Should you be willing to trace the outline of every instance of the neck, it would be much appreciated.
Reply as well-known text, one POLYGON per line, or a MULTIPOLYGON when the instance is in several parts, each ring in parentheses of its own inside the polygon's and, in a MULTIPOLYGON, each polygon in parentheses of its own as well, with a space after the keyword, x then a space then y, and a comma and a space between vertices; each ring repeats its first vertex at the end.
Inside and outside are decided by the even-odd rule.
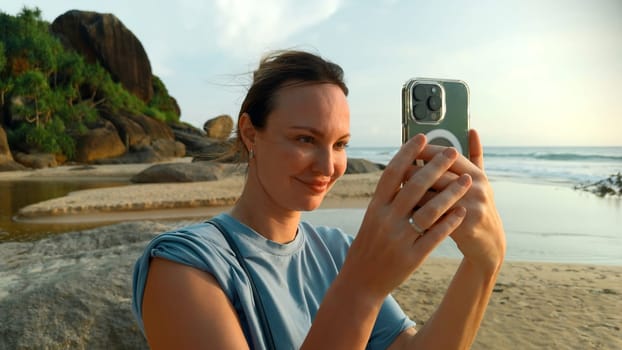
POLYGON ((250 195, 246 186, 238 201, 231 210, 230 215, 251 228, 266 238, 275 242, 283 244, 293 241, 296 237, 298 225, 300 220, 300 212, 284 210, 271 203, 265 204, 252 200, 253 196, 250 195))

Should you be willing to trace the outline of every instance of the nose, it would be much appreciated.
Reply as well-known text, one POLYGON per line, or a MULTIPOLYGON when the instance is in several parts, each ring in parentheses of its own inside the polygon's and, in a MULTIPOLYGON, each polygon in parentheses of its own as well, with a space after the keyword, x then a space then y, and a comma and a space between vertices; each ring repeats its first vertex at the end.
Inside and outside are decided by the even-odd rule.
POLYGON ((327 177, 332 177, 335 172, 335 155, 332 153, 334 152, 332 148, 327 148, 321 147, 316 150, 313 164, 312 169, 315 173, 320 174, 327 177))

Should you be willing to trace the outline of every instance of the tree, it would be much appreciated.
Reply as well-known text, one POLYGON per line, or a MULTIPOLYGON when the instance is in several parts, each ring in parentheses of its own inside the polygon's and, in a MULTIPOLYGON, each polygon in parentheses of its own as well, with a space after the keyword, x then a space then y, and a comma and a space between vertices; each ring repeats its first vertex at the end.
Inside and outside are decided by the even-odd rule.
POLYGON ((7 59, 5 53, 4 45, 2 41, 0 41, 0 109, 5 103, 5 98, 6 92, 12 88, 12 78, 7 74, 3 74, 7 63, 7 59))
MULTIPOLYGON (((13 113, 19 115, 28 122, 36 125, 40 125, 42 116, 49 112, 49 106, 46 100, 46 96, 50 91, 46 78, 41 72, 34 70, 28 70, 17 77, 13 89, 13 93, 21 97, 21 102, 14 107, 13 113)), ((48 122, 47 119, 42 122, 48 122)))

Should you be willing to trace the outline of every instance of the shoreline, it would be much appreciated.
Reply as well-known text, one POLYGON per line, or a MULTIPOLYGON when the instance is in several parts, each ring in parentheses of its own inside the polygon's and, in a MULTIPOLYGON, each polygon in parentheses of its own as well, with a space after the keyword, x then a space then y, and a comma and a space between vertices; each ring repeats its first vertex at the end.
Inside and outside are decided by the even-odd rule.
MULTIPOLYGON (((15 217, 19 222, 67 222, 74 219, 78 222, 88 220, 88 216, 100 215, 114 217, 109 214, 119 214, 127 217, 132 211, 138 217, 147 217, 160 218, 163 213, 167 218, 175 215, 174 210, 181 214, 185 209, 190 211, 199 208, 229 207, 236 202, 243 188, 244 176, 232 176, 225 179, 212 181, 177 183, 130 184, 122 186, 75 191, 63 196, 32 204, 20 209, 15 217), (65 220, 59 220, 59 216, 64 216, 65 220), (163 210, 173 210, 165 214, 163 210)), ((344 202, 358 207, 372 196, 381 172, 344 175, 333 187, 326 196, 324 207, 343 207, 344 202)), ((49 180, 53 178, 67 179, 66 175, 69 170, 46 173, 39 176, 21 174, 13 175, 12 180, 49 180)), ((97 178, 106 178, 129 179, 135 170, 142 168, 138 166, 121 174, 110 171, 103 173, 97 169, 91 169, 91 175, 97 178)))

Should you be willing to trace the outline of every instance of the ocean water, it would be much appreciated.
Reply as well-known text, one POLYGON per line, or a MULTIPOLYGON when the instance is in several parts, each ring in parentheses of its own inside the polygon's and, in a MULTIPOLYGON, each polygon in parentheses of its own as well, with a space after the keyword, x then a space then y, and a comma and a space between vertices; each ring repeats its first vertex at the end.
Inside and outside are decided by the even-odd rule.
MULTIPOLYGON (((502 180, 502 179, 522 182, 534 182, 563 184, 571 186, 592 183, 603 179, 613 174, 622 173, 622 147, 488 147, 484 149, 485 169, 490 178, 502 180)), ((349 147, 348 156, 352 158, 362 158, 386 165, 398 150, 398 147, 349 147)))

